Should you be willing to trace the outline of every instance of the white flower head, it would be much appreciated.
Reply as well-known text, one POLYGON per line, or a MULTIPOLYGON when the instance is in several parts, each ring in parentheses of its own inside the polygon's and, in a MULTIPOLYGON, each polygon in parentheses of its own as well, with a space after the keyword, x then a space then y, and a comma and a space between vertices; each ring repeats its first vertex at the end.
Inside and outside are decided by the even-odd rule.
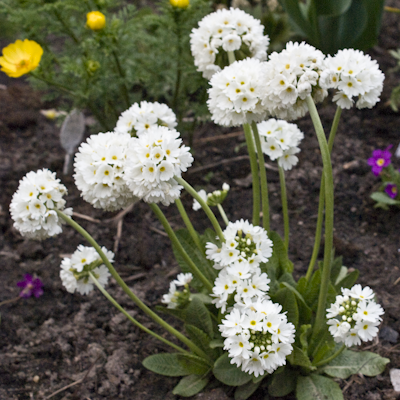
POLYGON ((127 151, 129 143, 132 139, 128 133, 124 133, 107 132, 90 136, 85 143, 81 144, 78 151, 75 156, 74 168, 75 172, 74 176, 76 185, 82 193, 82 197, 96 208, 112 211, 124 208, 133 202, 137 200, 127 185, 125 180, 127 151))
MULTIPOLYGON (((64 286, 68 292, 73 293, 76 291, 83 295, 87 294, 93 290, 94 284, 89 272, 93 274, 96 279, 103 287, 107 284, 110 273, 100 257, 94 248, 80 245, 70 258, 64 258, 61 263, 60 277, 64 286)), ((102 246, 102 251, 110 262, 113 262, 114 257, 114 253, 102 246)))
POLYGON ((11 216, 14 221, 14 227, 24 236, 33 239, 41 240, 59 234, 62 230, 61 226, 64 222, 57 214, 55 210, 63 211, 67 215, 72 216, 72 208, 64 209, 66 201, 62 198, 67 192, 66 187, 56 178, 56 174, 47 169, 43 169, 35 172, 31 171, 19 182, 19 186, 12 198, 10 209, 11 216))
MULTIPOLYGON (((222 186, 222 190, 216 190, 212 192, 207 194, 205 190, 201 189, 198 193, 201 197, 207 204, 209 206, 216 206, 224 201, 230 189, 230 186, 226 183, 225 182, 222 186)), ((201 205, 200 204, 195 198, 193 201, 193 210, 197 211, 197 210, 201 209, 201 205)))
POLYGON ((349 289, 342 288, 342 295, 338 295, 335 302, 327 310, 327 314, 329 330, 336 342, 341 342, 348 346, 358 345, 363 341, 368 341, 373 339, 378 333, 378 328, 384 311, 380 305, 375 302, 375 296, 372 290, 368 287, 363 288, 358 284, 349 289))
POLYGON ((210 79, 217 72, 224 68, 228 63, 228 57, 226 52, 233 51, 237 60, 248 57, 252 57, 262 61, 267 58, 267 50, 269 43, 269 37, 263 35, 264 28, 260 21, 250 15, 239 9, 232 8, 230 9, 220 9, 215 12, 208 15, 201 20, 198 27, 193 29, 190 37, 191 51, 194 58, 195 65, 205 78, 210 79))
POLYGON ((289 170, 298 163, 298 159, 296 155, 300 150, 298 146, 304 137, 303 133, 296 124, 287 122, 287 121, 270 118, 269 120, 261 122, 257 126, 261 141, 263 152, 269 156, 273 160, 277 159, 278 165, 285 170, 289 170))
POLYGON ((154 126, 137 138, 131 138, 127 154, 127 162, 125 178, 129 187, 133 194, 148 203, 156 203, 160 202, 165 205, 168 205, 176 200, 180 195, 181 186, 176 181, 173 177, 180 177, 193 162, 193 158, 187 146, 182 145, 182 139, 179 138, 179 133, 175 130, 160 126, 154 126))
POLYGON ((311 95, 315 102, 321 102, 327 95, 327 90, 320 87, 319 82, 319 77, 325 67, 323 61, 325 57, 322 52, 309 45, 304 42, 300 43, 289 42, 284 50, 279 53, 275 52, 270 55, 268 62, 264 63, 264 72, 265 94, 263 100, 263 104, 271 115, 281 119, 292 120, 299 118, 305 115, 308 109, 305 100, 308 95, 311 95))
POLYGON ((339 51, 335 56, 329 56, 324 60, 325 69, 321 75, 320 84, 323 89, 336 89, 336 93, 333 98, 337 105, 345 109, 350 109, 355 103, 357 108, 372 108, 380 99, 379 97, 383 88, 384 75, 380 69, 376 61, 371 59, 371 57, 359 50, 351 49, 344 49, 339 51))
POLYGON ((262 77, 263 64, 258 59, 247 58, 247 59, 235 62, 214 75, 210 81, 211 88, 208 89, 209 97, 207 104, 212 116, 212 120, 217 124, 225 126, 237 126, 245 123, 254 121, 258 122, 264 120, 267 114, 266 108, 262 104, 262 99, 264 95, 264 83, 262 77))
POLYGON ((293 350, 292 345, 295 335, 295 330, 294 325, 288 322, 285 314, 280 312, 281 307, 273 303, 263 296, 256 296, 241 305, 235 304, 231 311, 225 317, 219 327, 222 337, 224 337, 224 349, 227 350, 232 363, 234 363, 244 371, 255 375, 256 377, 265 373, 271 373, 280 366, 286 364, 286 356, 290 354, 293 350))
POLYGON ((165 126, 171 129, 175 128, 177 124, 176 116, 172 110, 165 104, 154 102, 152 103, 143 101, 139 103, 135 103, 128 109, 122 113, 117 122, 115 130, 120 133, 128 133, 132 136, 139 136, 147 131, 154 126, 165 126))

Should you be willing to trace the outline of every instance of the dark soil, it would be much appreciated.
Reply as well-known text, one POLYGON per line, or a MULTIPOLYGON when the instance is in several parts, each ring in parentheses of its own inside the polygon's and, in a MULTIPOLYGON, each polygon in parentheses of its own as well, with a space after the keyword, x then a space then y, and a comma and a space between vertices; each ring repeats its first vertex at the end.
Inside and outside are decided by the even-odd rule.
MULTIPOLYGON (((172 390, 178 380, 157 375, 146 370, 142 365, 143 359, 149 355, 170 350, 166 346, 139 331, 114 309, 97 290, 86 296, 68 294, 61 284, 58 267, 63 256, 73 252, 83 240, 67 226, 60 236, 41 242, 26 240, 13 228, 8 210, 9 204, 21 178, 29 171, 46 168, 56 172, 68 189, 67 203, 76 212, 95 218, 98 223, 76 218, 104 246, 113 250, 118 225, 112 220, 113 214, 95 210, 81 199, 71 177, 61 176, 64 154, 59 142, 59 129, 38 112, 48 106, 21 80, 9 80, 2 74, 4 88, 0 89, 0 176, 1 180, 0 203, 0 302, 18 296, 19 292, 16 283, 25 273, 36 274, 44 281, 44 295, 38 299, 32 298, 2 306, 0 333, 0 399, 46 399, 59 390, 65 388, 51 398, 57 400, 66 399, 175 399, 172 390)), ((347 267, 360 270, 359 284, 372 286, 385 311, 379 339, 367 344, 366 348, 392 360, 383 374, 372 379, 358 375, 340 383, 346 399, 362 399, 371 400, 399 398, 399 393, 394 392, 389 377, 389 368, 400 368, 400 271, 399 267, 400 235, 400 208, 392 208, 388 211, 374 208, 374 203, 368 196, 379 187, 379 180, 370 171, 367 161, 374 149, 399 144, 399 114, 393 112, 387 104, 392 88, 400 83, 400 76, 390 71, 396 63, 387 50, 397 48, 400 29, 400 16, 385 14, 379 45, 369 52, 387 76, 381 102, 373 109, 344 111, 335 144, 333 155, 335 190, 335 248, 347 267)), ((161 225, 146 204, 138 203, 124 218, 115 266, 133 291, 150 306, 159 305, 162 295, 168 291, 169 282, 179 271, 161 225)), ((208 124, 197 129, 194 142, 195 164, 185 177, 192 185, 210 190, 219 189, 224 181, 233 188, 223 206, 231 220, 251 218, 251 186, 249 180, 250 167, 243 146, 235 153, 235 148, 245 141, 243 134, 208 124)), ((321 174, 321 157, 309 117, 297 121, 305 136, 298 166, 286 175, 291 228, 290 255, 297 275, 305 273, 312 252, 321 174)), ((272 166, 268 170, 272 228, 283 235, 278 172, 272 166)), ((155 324, 137 310, 112 280, 108 289, 121 305, 147 327, 164 334, 155 324)), ((207 400, 233 399, 233 392, 216 384, 193 398, 207 400)), ((183 201, 198 230, 203 231, 208 225, 202 214, 192 211, 190 196, 183 196, 183 201)), ((319 107, 324 127, 329 128, 335 110, 331 103, 319 107)), ((177 208, 163 208, 174 228, 183 227, 177 208)), ((262 387, 253 395, 252 400, 266 398, 266 388, 262 387)))

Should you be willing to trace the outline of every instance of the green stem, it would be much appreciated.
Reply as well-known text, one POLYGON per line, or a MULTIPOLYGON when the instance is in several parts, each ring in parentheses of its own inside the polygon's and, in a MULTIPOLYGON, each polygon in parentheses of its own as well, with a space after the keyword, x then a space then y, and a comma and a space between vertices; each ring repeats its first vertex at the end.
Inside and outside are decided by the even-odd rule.
POLYGON ((217 207, 219 211, 221 216, 227 226, 229 223, 229 221, 223 208, 221 204, 217 204, 217 207))
POLYGON ((326 359, 322 360, 319 362, 315 364, 312 364, 316 367, 319 367, 327 364, 334 359, 340 355, 346 348, 345 344, 344 346, 343 344, 340 349, 337 351, 331 356, 326 359))
POLYGON ((151 203, 150 207, 156 215, 162 224, 172 243, 179 252, 191 270, 194 276, 200 280, 208 291, 210 293, 212 292, 213 286, 211 282, 206 278, 189 256, 176 236, 173 230, 165 216, 159 207, 155 203, 151 203))
POLYGON ((268 190, 267 177, 265 165, 264 156, 262 149, 261 142, 257 126, 257 124, 253 121, 251 125, 254 137, 257 150, 258 162, 260 172, 261 190, 262 207, 263 219, 263 226, 267 233, 270 229, 270 214, 269 207, 268 190))
POLYGON ((230 64, 234 63, 236 60, 235 55, 233 51, 227 51, 229 63, 230 64))
POLYGON ((33 77, 46 83, 50 85, 58 88, 65 92, 74 97, 87 99, 87 98, 81 95, 78 95, 78 94, 71 91, 66 87, 53 81, 46 78, 42 77, 31 71, 29 74, 33 77))
POLYGON ((92 280, 97 287, 108 300, 122 313, 135 325, 141 329, 145 332, 151 335, 164 343, 181 352, 188 354, 190 353, 159 335, 147 328, 136 320, 112 297, 98 281, 95 277, 92 272, 88 272, 92 280))
POLYGON ((90 234, 86 230, 73 220, 62 212, 56 209, 53 210, 57 212, 57 215, 84 237, 97 252, 111 274, 124 291, 140 309, 157 323, 185 344, 196 354, 207 359, 206 355, 202 350, 186 337, 167 323, 142 302, 129 288, 114 268, 98 244, 90 234))
POLYGON ((317 311, 316 316, 313 337, 318 335, 325 325, 326 302, 330 278, 331 263, 333 248, 333 236, 334 214, 334 193, 332 168, 329 149, 325 134, 314 102, 310 94, 306 99, 311 118, 315 129, 321 153, 323 165, 323 174, 325 181, 325 236, 324 257, 317 311))
POLYGON ((258 169, 256 152, 255 151, 253 137, 250 125, 247 123, 243 124, 246 141, 247 146, 250 159, 250 164, 252 177, 253 189, 253 213, 252 222, 254 226, 260 225, 260 185, 258 169))
MULTIPOLYGON (((305 277, 308 282, 311 278, 314 267, 316 263, 319 251, 322 233, 323 217, 324 206, 325 200, 325 180, 323 175, 321 181, 319 197, 318 215, 317 222, 315 237, 313 252, 311 258, 307 272, 305 277)), ((337 131, 341 115, 342 109, 339 107, 337 107, 331 129, 329 137, 328 144, 329 152, 332 153, 333 145, 334 141, 337 131)))
POLYGON ((187 228, 191 237, 200 251, 204 254, 204 248, 201 243, 200 239, 191 222, 182 203, 180 199, 178 198, 175 202, 176 205, 187 228))
POLYGON ((131 106, 128 90, 125 83, 125 74, 121 66, 117 53, 116 53, 114 49, 112 52, 117 68, 118 72, 120 76, 123 80, 123 83, 121 83, 122 92, 123 94, 127 109, 131 106))
POLYGON ((174 176, 174 179, 181 185, 182 185, 189 194, 198 201, 201 206, 212 224, 214 229, 216 233, 220 239, 221 243, 225 241, 225 239, 221 228, 214 214, 210 208, 193 187, 182 178, 174 176))
POLYGON ((287 250, 289 247, 289 217, 288 212, 287 195, 286 191, 285 174, 283 168, 279 166, 279 172, 281 191, 281 199, 283 216, 284 224, 284 240, 286 248, 287 250))

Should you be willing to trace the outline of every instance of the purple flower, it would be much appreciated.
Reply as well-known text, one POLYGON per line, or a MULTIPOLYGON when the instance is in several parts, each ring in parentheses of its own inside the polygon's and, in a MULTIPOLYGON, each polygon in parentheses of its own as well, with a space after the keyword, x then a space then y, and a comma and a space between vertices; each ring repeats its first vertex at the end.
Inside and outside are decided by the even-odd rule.
POLYGON ((372 168, 372 172, 373 172, 375 176, 378 176, 384 167, 386 167, 390 164, 391 160, 391 154, 389 151, 392 147, 392 145, 390 145, 384 150, 374 150, 372 154, 372 157, 368 159, 368 164, 373 167, 372 168))
POLYGON ((397 197, 398 191, 397 186, 394 184, 388 183, 385 188, 385 191, 387 195, 393 199, 397 197))
POLYGON ((43 284, 41 280, 38 278, 34 278, 29 274, 25 274, 24 276, 24 280, 17 282, 17 286, 23 289, 20 294, 19 296, 24 298, 28 298, 32 296, 33 295, 37 298, 41 296, 43 294, 43 290, 42 288, 43 284))

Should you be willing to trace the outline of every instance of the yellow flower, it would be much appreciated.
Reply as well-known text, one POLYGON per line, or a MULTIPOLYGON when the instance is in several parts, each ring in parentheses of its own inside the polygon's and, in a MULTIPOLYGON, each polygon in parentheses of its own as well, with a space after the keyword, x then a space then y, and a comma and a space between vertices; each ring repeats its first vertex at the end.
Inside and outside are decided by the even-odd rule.
POLYGON ((87 25, 91 30, 96 31, 100 30, 104 28, 106 24, 106 19, 104 14, 99 11, 93 11, 88 13, 87 14, 87 25))
POLYGON ((2 50, 3 55, 0 59, 1 70, 6 73, 10 77, 17 78, 32 71, 38 67, 43 53, 42 47, 34 41, 26 39, 24 41, 18 40, 14 43, 10 44, 2 50))
POLYGON ((190 1, 188 0, 170 0, 170 4, 174 7, 183 9, 188 7, 190 3, 190 1))

